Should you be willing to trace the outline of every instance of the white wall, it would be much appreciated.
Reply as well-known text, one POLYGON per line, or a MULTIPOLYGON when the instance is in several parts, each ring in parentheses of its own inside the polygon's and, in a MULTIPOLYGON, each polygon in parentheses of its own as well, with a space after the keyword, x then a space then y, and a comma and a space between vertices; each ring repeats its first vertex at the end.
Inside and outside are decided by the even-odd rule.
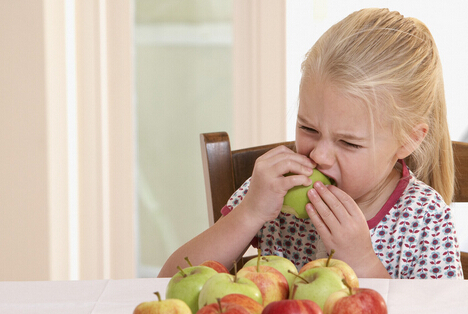
MULTIPOLYGON (((305 54, 320 36, 331 26, 354 11, 368 7, 383 7, 398 11, 403 15, 417 18, 427 25, 435 39, 441 56, 443 66, 450 133, 453 140, 461 140, 468 135, 468 57, 468 38, 466 34, 468 30, 468 20, 466 16, 468 9, 468 1, 422 1, 394 0, 390 1, 378 0, 363 0, 357 1, 335 0, 296 0, 287 2, 287 91, 288 113, 288 140, 294 140, 298 91, 300 76, 300 65, 305 54)), ((458 203, 453 206, 456 225, 462 250, 468 252, 468 229, 463 227, 468 223, 468 203, 458 203)))

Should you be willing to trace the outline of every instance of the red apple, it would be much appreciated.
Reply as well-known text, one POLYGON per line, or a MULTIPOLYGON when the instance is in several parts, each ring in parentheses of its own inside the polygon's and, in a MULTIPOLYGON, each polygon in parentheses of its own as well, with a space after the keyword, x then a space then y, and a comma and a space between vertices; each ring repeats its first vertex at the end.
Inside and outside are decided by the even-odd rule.
MULTIPOLYGON (((229 273, 228 269, 222 264, 219 262, 212 260, 207 260, 202 263, 198 266, 204 266, 209 267, 213 269, 219 273, 229 273)), ((188 257, 186 257, 184 258, 190 267, 192 267, 193 266, 191 262, 188 257)))
POLYGON ((284 313, 291 314, 321 314, 323 313, 320 307, 314 302, 310 300, 296 300, 288 299, 284 300, 272 302, 264 308, 262 314, 286 314, 284 313))
POLYGON ((261 314, 263 309, 263 307, 261 304, 254 300, 252 298, 242 294, 233 293, 227 295, 222 298, 221 299, 222 302, 227 303, 235 303, 240 305, 246 309, 247 309, 250 314, 261 314))
POLYGON ((242 268, 237 274, 239 278, 247 278, 254 282, 260 290, 262 295, 263 302, 263 306, 267 306, 271 302, 287 299, 289 294, 289 285, 287 280, 283 274, 274 268, 269 266, 261 265, 255 266, 250 266, 242 268))
POLYGON ((191 310, 187 304, 183 301, 178 299, 171 299, 161 300, 159 292, 154 292, 158 299, 157 301, 153 301, 143 302, 138 305, 134 310, 133 314, 162 314, 166 313, 183 314, 192 314, 191 310))
POLYGON ((323 267, 327 267, 342 277, 346 281, 348 285, 354 288, 359 288, 359 281, 357 276, 353 269, 349 265, 343 261, 336 259, 331 259, 335 251, 331 249, 331 252, 328 258, 317 259, 306 264, 300 269, 299 274, 301 274, 307 270, 312 268, 323 267))
POLYGON ((196 313, 199 314, 217 314, 221 313, 228 314, 249 314, 248 310, 244 308, 240 305, 235 303, 228 303, 224 302, 220 299, 217 299, 218 303, 213 303, 206 305, 198 310, 196 313))
MULTIPOLYGON (((297 268, 291 261, 284 257, 280 256, 272 255, 268 256, 260 256, 260 265, 270 266, 276 269, 282 273, 286 278, 291 289, 291 286, 296 277, 295 278, 294 274, 298 274, 297 268)), ((244 267, 251 266, 257 266, 258 260, 254 258, 247 261, 244 265, 244 267)), ((261 255, 261 249, 258 253, 261 255)))
POLYGON ((372 289, 362 288, 357 288, 347 287, 349 288, 332 293, 325 302, 324 309, 324 314, 387 314, 387 308, 386 303, 382 296, 376 291, 372 289))
POLYGON ((229 271, 224 265, 217 261, 211 260, 207 260, 200 264, 200 266, 206 266, 214 269, 215 270, 219 273, 229 273, 229 271))

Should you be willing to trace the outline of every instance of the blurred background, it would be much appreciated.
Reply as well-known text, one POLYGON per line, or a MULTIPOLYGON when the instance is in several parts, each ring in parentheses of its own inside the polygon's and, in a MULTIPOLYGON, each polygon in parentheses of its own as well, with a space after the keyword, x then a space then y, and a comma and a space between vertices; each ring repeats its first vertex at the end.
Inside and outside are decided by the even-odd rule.
MULTIPOLYGON (((107 0, 19 1, 0 0, 0 202, 2 217, 0 224, 0 280, 50 280, 155 277, 170 254, 181 245, 208 227, 208 223, 199 138, 202 132, 228 131, 233 149, 294 139, 294 130, 301 62, 305 53, 326 29, 353 11, 366 7, 388 7, 424 21, 435 37, 443 62, 450 129, 453 140, 468 141, 467 103, 468 69, 468 42, 463 35, 468 30, 467 5, 464 1, 439 2, 412 1, 278 0, 143 0, 111 1, 107 0)), ((458 226, 468 222, 468 204, 454 204, 458 226)), ((458 227, 459 237, 463 250, 468 251, 468 231, 458 227)))

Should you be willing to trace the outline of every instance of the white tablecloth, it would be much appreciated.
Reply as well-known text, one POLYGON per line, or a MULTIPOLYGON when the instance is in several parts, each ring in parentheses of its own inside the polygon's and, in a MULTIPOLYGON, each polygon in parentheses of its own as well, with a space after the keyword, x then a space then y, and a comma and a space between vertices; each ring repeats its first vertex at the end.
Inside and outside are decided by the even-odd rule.
MULTIPOLYGON (((110 313, 114 314, 125 313, 132 313, 134 309, 139 303, 156 299, 152 292, 159 291, 164 298, 168 278, 158 279, 152 278, 150 279, 109 280, 85 281, 13 282, 0 282, 0 313, 12 313, 16 314, 27 313, 42 314, 65 313, 69 314, 98 313, 110 313)), ((374 279, 361 279, 359 285, 377 290, 386 300, 390 314, 405 313, 458 313, 468 313, 468 280, 396 280, 374 279)))

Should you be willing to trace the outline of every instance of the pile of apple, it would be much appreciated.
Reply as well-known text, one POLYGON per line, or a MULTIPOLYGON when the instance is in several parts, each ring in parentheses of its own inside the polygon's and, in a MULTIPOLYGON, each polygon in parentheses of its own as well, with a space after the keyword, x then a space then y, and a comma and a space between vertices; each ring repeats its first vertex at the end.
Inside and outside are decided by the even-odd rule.
POLYGON ((158 301, 145 302, 138 305, 133 314, 154 313, 206 314, 222 313, 231 314, 275 314, 286 313, 295 314, 310 313, 319 314, 372 313, 379 314, 388 313, 385 301, 377 291, 371 289, 359 288, 359 281, 353 269, 343 261, 332 258, 333 250, 328 258, 314 260, 304 265, 299 272, 293 263, 287 259, 279 256, 261 256, 260 250, 258 259, 252 259, 233 275, 229 273, 225 266, 215 261, 207 261, 194 267, 186 257, 189 267, 184 268, 178 267, 179 272, 172 277, 168 284, 166 291, 166 298, 162 302, 158 292, 158 301))

